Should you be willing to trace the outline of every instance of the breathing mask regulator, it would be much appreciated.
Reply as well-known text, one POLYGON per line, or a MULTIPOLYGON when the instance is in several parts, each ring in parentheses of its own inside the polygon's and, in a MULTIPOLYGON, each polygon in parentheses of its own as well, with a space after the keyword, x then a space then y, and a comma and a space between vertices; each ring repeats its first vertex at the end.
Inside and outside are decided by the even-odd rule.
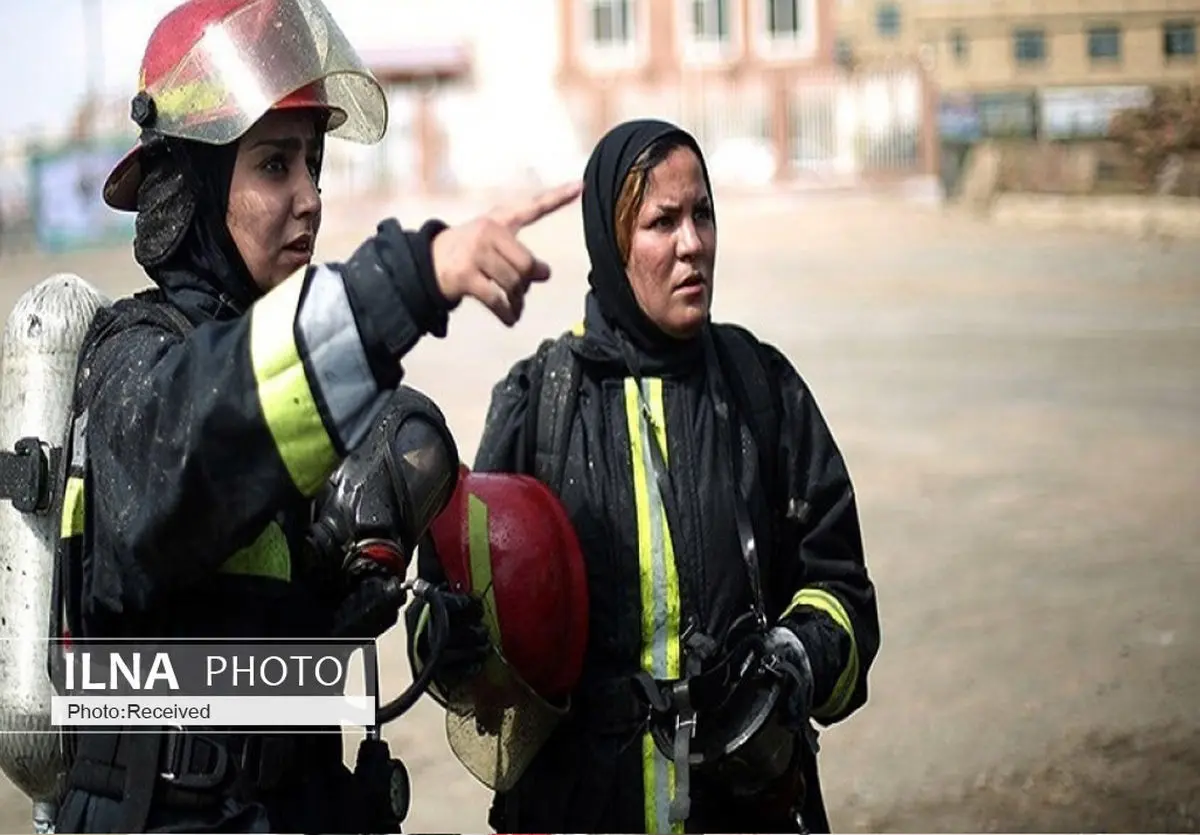
POLYGON ((376 708, 376 721, 360 745, 355 773, 373 787, 380 814, 391 812, 397 822, 406 818, 410 793, 408 774, 401 761, 391 758, 380 728, 406 713, 429 687, 448 631, 448 612, 441 591, 420 578, 404 579, 418 541, 452 496, 459 476, 459 450, 441 412, 429 398, 409 387, 396 389, 369 434, 349 455, 328 482, 316 502, 317 511, 308 539, 312 570, 348 595, 341 609, 352 624, 335 625, 335 633, 377 635, 390 626, 410 593, 430 608, 430 662, 400 696, 376 708), (372 592, 360 598, 353 591, 366 587, 372 592))
POLYGON ((406 386, 393 393, 384 413, 361 444, 346 459, 331 478, 318 501, 319 510, 310 535, 319 562, 353 574, 358 559, 365 557, 392 570, 402 578, 417 543, 437 514, 446 506, 457 482, 459 467, 457 446, 438 407, 428 397, 406 386))
MULTIPOLYGON (((635 678, 641 697, 649 704, 649 730, 661 754, 676 765, 676 793, 671 810, 672 820, 686 820, 690 812, 690 769, 719 784, 735 798, 756 798, 778 786, 788 774, 797 772, 798 746, 811 740, 807 720, 790 716, 789 695, 798 677, 785 656, 774 649, 767 630, 755 610, 736 620, 720 643, 691 630, 683 636, 686 674, 680 681, 656 682, 643 672, 635 678)), ((804 799, 801 785, 789 804, 793 815, 804 799)))
MULTIPOLYGON (((430 664, 403 695, 378 709, 378 724, 383 725, 406 712, 427 686, 437 664, 437 657, 446 628, 446 607, 437 589, 419 578, 404 579, 418 542, 453 494, 459 474, 458 448, 441 412, 429 397, 404 385, 394 392, 368 435, 341 464, 318 497, 316 514, 307 539, 314 573, 348 591, 362 582, 374 582, 384 588, 381 598, 390 625, 410 592, 431 608, 431 633, 430 664)), ((373 631, 369 622, 334 630, 360 633, 373 631)), ((370 617, 360 606, 350 605, 350 613, 370 617)))

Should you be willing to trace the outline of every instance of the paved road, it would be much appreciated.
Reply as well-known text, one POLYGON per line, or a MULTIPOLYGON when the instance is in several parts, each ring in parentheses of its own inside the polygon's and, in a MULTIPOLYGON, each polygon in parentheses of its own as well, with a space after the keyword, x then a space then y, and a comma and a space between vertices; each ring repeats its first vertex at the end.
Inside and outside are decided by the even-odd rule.
MULTIPOLYGON (((811 384, 848 458, 859 491, 870 564, 879 585, 884 638, 867 708, 823 737, 823 782, 838 831, 1196 831, 1200 826, 1200 562, 1200 420, 1200 246, 994 228, 967 217, 910 207, 843 199, 833 202, 718 205, 722 233, 716 313, 743 322, 785 350, 811 384)), ((526 321, 509 331, 469 304, 456 315, 448 339, 421 344, 409 359, 410 380, 442 403, 469 459, 473 454, 491 383, 542 337, 578 319, 585 271, 576 209, 530 230, 529 238, 558 270, 555 280, 532 297, 526 321)), ((484 831, 487 794, 450 758, 435 705, 423 703, 393 728, 389 736, 412 770, 416 794, 409 831, 484 831)), ((113 292, 142 283, 124 253, 53 259, 11 257, 0 262, 0 308, 52 269, 76 269, 113 292)), ((13 791, 0 788, 0 831, 28 831, 28 806, 13 791)), ((343 258, 374 218, 359 218, 327 236, 321 253, 343 258)), ((406 684, 397 629, 384 640, 398 661, 384 672, 387 687, 406 684)))

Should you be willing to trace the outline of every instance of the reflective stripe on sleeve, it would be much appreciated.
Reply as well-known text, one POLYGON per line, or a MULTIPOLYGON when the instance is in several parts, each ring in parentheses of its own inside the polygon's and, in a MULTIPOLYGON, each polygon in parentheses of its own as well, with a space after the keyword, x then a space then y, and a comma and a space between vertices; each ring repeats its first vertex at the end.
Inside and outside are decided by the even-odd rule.
POLYGON ((220 568, 220 573, 248 575, 266 577, 287 581, 291 580, 291 557, 290 550, 285 534, 277 522, 271 522, 251 545, 233 554, 220 568))
POLYGON ((343 450, 353 449, 362 441, 388 402, 388 393, 380 390, 369 365, 341 274, 324 264, 314 269, 301 302, 298 318, 300 340, 316 378, 316 394, 324 403, 343 450))
POLYGON ((295 274, 256 303, 251 314, 251 356, 262 413, 283 462, 298 490, 306 497, 314 496, 339 463, 338 443, 347 450, 346 441, 361 438, 386 397, 379 392, 370 373, 339 274, 325 267, 317 267, 295 274), (301 356, 301 345, 310 359, 315 379, 311 381, 301 356), (324 403, 334 427, 326 427, 317 402, 324 403))
POLYGON ((858 678, 860 665, 856 639, 852 622, 843 604, 835 595, 821 588, 807 587, 797 592, 783 614, 789 614, 799 607, 805 606, 824 612, 849 636, 851 645, 849 658, 845 667, 840 675, 828 700, 813 710, 813 716, 818 719, 826 719, 837 715, 845 709, 853 694, 858 678))

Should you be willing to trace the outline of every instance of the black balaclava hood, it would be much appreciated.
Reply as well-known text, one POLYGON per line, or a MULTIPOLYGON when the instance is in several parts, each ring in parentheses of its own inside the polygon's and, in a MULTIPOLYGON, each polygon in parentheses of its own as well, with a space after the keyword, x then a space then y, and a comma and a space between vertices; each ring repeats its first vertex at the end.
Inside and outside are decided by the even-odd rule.
POLYGON ((695 138, 678 126, 660 120, 634 120, 617 125, 603 137, 592 152, 585 169, 582 207, 586 246, 591 265, 588 281, 600 311, 609 324, 646 356, 659 357, 681 351, 692 352, 689 343, 697 340, 682 341, 667 334, 651 321, 638 304, 626 273, 616 238, 616 202, 626 178, 640 154, 656 141, 672 135, 694 150, 699 160, 710 194, 712 190, 703 155, 695 138))
POLYGON ((139 190, 134 247, 135 258, 151 278, 192 319, 225 318, 242 314, 262 294, 250 274, 228 230, 226 221, 232 177, 237 155, 237 142, 219 146, 174 139, 158 140, 143 150, 141 163, 145 174, 139 190))

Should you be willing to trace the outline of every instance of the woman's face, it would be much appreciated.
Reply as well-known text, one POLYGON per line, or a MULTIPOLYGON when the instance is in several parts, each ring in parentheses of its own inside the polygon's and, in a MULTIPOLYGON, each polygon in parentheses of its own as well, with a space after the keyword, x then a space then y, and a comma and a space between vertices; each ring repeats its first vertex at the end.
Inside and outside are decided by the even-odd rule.
POLYGON ((627 271, 633 291, 642 310, 663 331, 679 339, 695 335, 707 318, 711 301, 716 245, 716 232, 710 196, 699 159, 690 147, 677 147, 649 173, 646 192, 636 217, 630 243, 627 271))
POLYGON ((227 218, 228 229, 256 285, 266 293, 310 262, 321 219, 321 202, 316 183, 319 171, 321 147, 313 115, 304 111, 270 111, 244 135, 239 145, 231 184, 227 218))

